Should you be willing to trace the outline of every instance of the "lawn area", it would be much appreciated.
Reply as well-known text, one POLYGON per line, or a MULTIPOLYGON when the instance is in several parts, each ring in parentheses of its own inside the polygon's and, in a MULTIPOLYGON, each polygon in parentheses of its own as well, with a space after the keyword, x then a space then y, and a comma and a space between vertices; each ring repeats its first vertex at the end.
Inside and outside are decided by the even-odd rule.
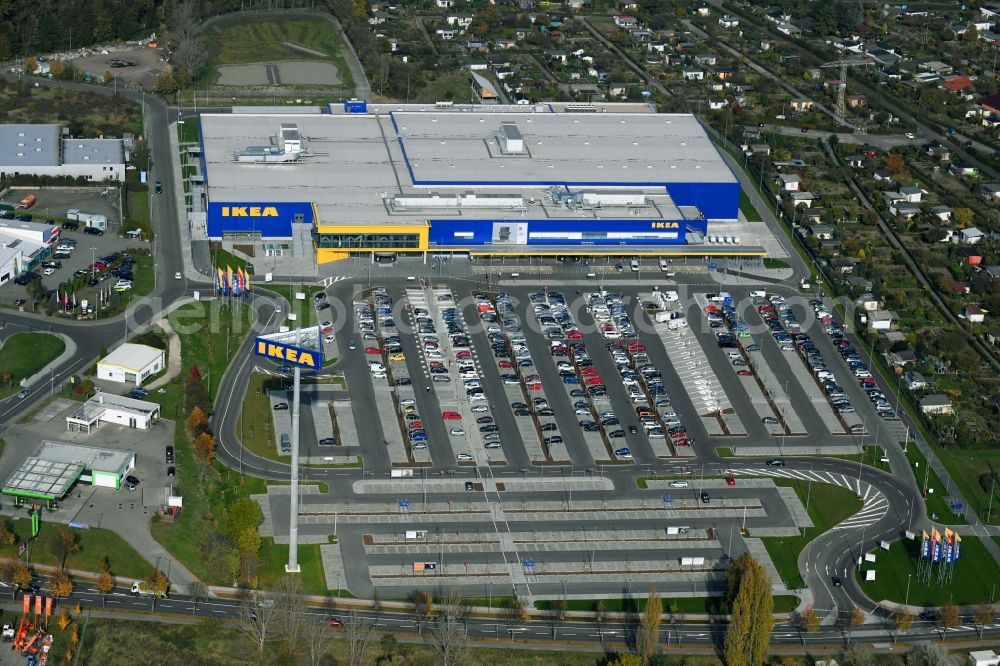
MULTIPOLYGON (((722 597, 684 597, 682 598, 662 598, 664 613, 716 614, 729 612, 722 597)), ((645 607, 647 598, 637 598, 631 599, 617 598, 603 600, 606 612, 641 612, 645 607)), ((774 597, 774 613, 783 613, 792 611, 798 604, 798 598, 793 595, 781 595, 774 597)), ((567 611, 596 612, 596 600, 569 599, 567 603, 567 611)), ((542 600, 535 603, 538 609, 543 610, 552 609, 554 601, 542 600)), ((493 605, 497 607, 498 603, 495 598, 493 605)))
POLYGON ((58 337, 47 333, 26 332, 14 334, 7 338, 0 349, 0 399, 20 390, 20 380, 31 376, 45 367, 48 363, 57 358, 65 350, 65 343, 58 337), (6 379, 7 372, 11 376, 6 379))
MULTIPOLYGON (((288 313, 295 314, 300 326, 313 326, 319 323, 312 295, 319 290, 311 285, 281 285, 269 284, 264 288, 278 294, 288 301, 289 305, 288 313), (305 298, 301 300, 295 298, 295 293, 305 293, 305 298)), ((333 309, 326 309, 323 313, 331 313, 333 309)))
POLYGON ((289 456, 281 456, 275 448, 273 432, 274 428, 272 408, 266 392, 266 386, 276 390, 283 380, 260 373, 252 373, 248 382, 243 402, 240 426, 240 438, 246 448, 257 455, 270 459, 288 462, 289 456))
POLYGON ((120 231, 123 238, 126 231, 139 229, 142 233, 142 240, 148 241, 152 239, 153 233, 150 218, 150 211, 148 189, 130 190, 126 191, 127 201, 127 216, 120 231))
POLYGON ((769 257, 765 257, 763 260, 763 264, 765 268, 772 269, 779 269, 790 268, 790 264, 783 260, 769 257))
POLYGON ((1000 450, 994 449, 983 450, 935 449, 935 453, 959 488, 963 496, 976 510, 982 520, 993 522, 1000 511, 1000 482, 993 486, 994 500, 989 502, 988 488, 984 490, 979 481, 980 475, 987 474, 992 470, 1000 472, 1000 450), (986 517, 987 508, 991 509, 992 517, 986 517))
POLYGON ((925 490, 925 499, 928 515, 933 522, 948 524, 966 524, 966 519, 952 511, 947 502, 948 489, 933 470, 928 471, 923 454, 915 444, 910 444, 907 448, 906 455, 920 490, 925 490))
POLYGON ((469 83, 468 74, 460 70, 458 71, 448 71, 438 74, 433 78, 428 77, 426 85, 414 94, 410 102, 420 102, 451 101, 457 103, 473 103, 473 92, 469 83))
POLYGON ((943 586, 937 583, 937 565, 933 566, 929 585, 921 582, 916 575, 920 540, 904 540, 892 543, 888 552, 880 549, 876 550, 876 563, 864 563, 857 575, 860 587, 868 596, 877 601, 886 600, 905 602, 908 578, 910 583, 909 604, 919 606, 935 606, 951 601, 959 606, 989 601, 992 594, 995 599, 995 584, 1000 578, 1000 569, 978 538, 963 536, 961 558, 954 566, 952 582, 943 586), (865 581, 863 572, 872 569, 876 571, 876 581, 865 581))
POLYGON ((753 222, 761 222, 762 219, 759 213, 753 205, 745 191, 741 190, 740 195, 739 208, 748 221, 753 222))
MULTIPOLYGON (((236 256, 225 250, 216 248, 210 248, 210 256, 213 266, 220 268, 224 271, 229 267, 235 270, 240 267, 247 271, 248 262, 236 256)), ((249 273, 254 274, 251 268, 249 273)))
MULTIPOLYGON (((100 571, 106 557, 110 563, 111 571, 114 575, 139 579, 151 573, 153 568, 136 550, 117 534, 107 529, 72 529, 78 540, 79 550, 68 557, 65 564, 69 568, 96 572, 100 571)), ((51 544, 54 540, 57 529, 62 525, 52 522, 42 520, 38 537, 30 542, 30 562, 58 567, 60 563, 51 551, 51 544)), ((29 537, 31 533, 30 518, 10 520, 10 527, 20 540, 29 537)), ((17 543, 0 547, 0 558, 17 559, 17 543)))
POLYGON ((852 492, 842 487, 823 483, 809 483, 803 480, 781 479, 774 479, 776 486, 793 487, 803 504, 808 503, 807 508, 814 527, 805 529, 802 536, 792 537, 766 537, 762 540, 777 570, 789 589, 805 587, 797 568, 797 558, 805 546, 811 541, 834 526, 856 513, 862 508, 862 501, 852 492))
POLYGON ((849 454, 830 456, 834 458, 856 462, 862 462, 864 465, 873 467, 882 471, 891 472, 890 466, 888 462, 882 462, 884 455, 884 448, 880 446, 864 446, 863 459, 861 454, 849 454))
MULTIPOLYGON (((301 569, 301 578, 304 589, 308 594, 323 595, 328 593, 318 544, 300 544, 298 550, 298 559, 301 569)), ((273 587, 278 580, 285 575, 284 567, 288 561, 288 544, 276 544, 272 538, 267 538, 263 540, 260 554, 262 562, 259 578, 259 587, 264 588, 273 587)))
POLYGON ((196 117, 185 119, 183 125, 179 125, 179 135, 181 143, 198 143, 200 135, 200 124, 196 117))

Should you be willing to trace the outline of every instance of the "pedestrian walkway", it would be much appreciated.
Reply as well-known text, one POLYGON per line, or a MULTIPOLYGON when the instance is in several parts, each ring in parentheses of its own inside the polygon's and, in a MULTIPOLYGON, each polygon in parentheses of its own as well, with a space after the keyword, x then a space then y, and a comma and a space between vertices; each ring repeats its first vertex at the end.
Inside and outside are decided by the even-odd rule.
MULTIPOLYGON (((77 348, 75 342, 68 336, 61 333, 50 333, 61 339, 65 345, 65 349, 57 358, 46 365, 32 376, 27 378, 22 382, 22 386, 28 387, 34 389, 42 382, 46 382, 51 380, 54 371, 71 360, 76 356, 77 348)), ((0 340, 0 347, 2 347, 2 340, 0 340)))
POLYGON ((181 373, 181 350, 179 337, 172 329, 168 319, 162 318, 155 323, 160 327, 168 337, 168 360, 166 373, 149 384, 145 388, 150 391, 154 390, 169 383, 181 373))
POLYGON ((768 574, 772 582, 772 593, 776 595, 787 594, 788 590, 784 581, 781 577, 768 552, 761 539, 757 538, 745 538, 744 541, 747 550, 750 555, 759 562, 762 567, 768 574))

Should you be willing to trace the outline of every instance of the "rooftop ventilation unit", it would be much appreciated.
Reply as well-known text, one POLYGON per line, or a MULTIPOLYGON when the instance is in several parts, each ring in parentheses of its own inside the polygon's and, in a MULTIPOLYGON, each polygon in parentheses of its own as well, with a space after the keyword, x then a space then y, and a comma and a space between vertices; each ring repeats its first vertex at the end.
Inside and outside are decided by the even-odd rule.
POLYGON ((496 138, 499 146, 502 153, 508 155, 518 155, 525 154, 524 140, 516 124, 512 122, 502 122, 496 134, 496 138))

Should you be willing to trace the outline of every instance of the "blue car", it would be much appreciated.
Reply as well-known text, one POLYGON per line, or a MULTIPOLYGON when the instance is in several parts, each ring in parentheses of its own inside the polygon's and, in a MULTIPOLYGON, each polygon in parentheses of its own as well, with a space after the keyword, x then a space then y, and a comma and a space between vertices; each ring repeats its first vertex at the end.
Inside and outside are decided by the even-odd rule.
POLYGON ((578 378, 574 376, 570 375, 563 376, 563 382, 565 385, 569 385, 573 384, 578 385, 580 382, 578 378))
POLYGON ((621 448, 614 451, 617 457, 629 459, 632 458, 632 455, 629 448, 621 448))
POLYGON ((519 361, 518 365, 521 367, 533 367, 533 361, 529 359, 525 359, 520 361, 519 361))
POLYGON ((427 441, 427 434, 417 433, 410 437, 411 442, 423 442, 427 441))

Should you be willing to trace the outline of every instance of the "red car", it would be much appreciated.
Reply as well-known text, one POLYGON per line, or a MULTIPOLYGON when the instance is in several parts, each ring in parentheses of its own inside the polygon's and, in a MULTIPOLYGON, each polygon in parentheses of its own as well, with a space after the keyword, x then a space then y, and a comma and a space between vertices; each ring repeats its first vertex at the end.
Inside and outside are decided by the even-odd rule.
POLYGON ((502 360, 498 362, 498 367, 502 369, 511 369, 514 367, 512 362, 507 360, 502 360))
POLYGON ((582 339, 582 333, 578 330, 572 329, 565 333, 566 337, 572 340, 578 340, 582 339))
POLYGON ((381 350, 377 347, 368 347, 364 350, 366 354, 370 354, 375 355, 381 354, 381 350))
POLYGON ((408 427, 411 430, 422 430, 423 426, 422 421, 416 420, 418 421, 411 421, 408 427))
POLYGON ((341 621, 335 617, 329 616, 324 619, 324 623, 331 627, 341 627, 343 626, 341 621))
POLYGON ((742 370, 737 371, 737 375, 743 377, 748 377, 752 376, 752 372, 744 369, 742 370))
POLYGON ((734 477, 728 474, 725 478, 728 487, 729 486, 734 486, 736 485, 736 481, 734 477))
POLYGON ((640 342, 633 342, 628 344, 627 349, 632 352, 643 352, 647 350, 644 344, 640 342))
POLYGON ((452 411, 446 411, 442 413, 442 418, 445 420, 460 420, 461 416, 458 412, 452 411))
POLYGON ((598 371, 595 367, 591 366, 586 366, 581 370, 581 374, 585 377, 593 377, 599 375, 598 371))
POLYGON ((532 391, 539 391, 543 388, 540 382, 537 383, 527 384, 527 388, 532 391))
POLYGON ((686 439, 686 431, 680 431, 678 432, 672 432, 668 433, 670 438, 674 440, 686 439))
POLYGON ((459 351, 456 355, 456 358, 460 360, 464 360, 472 358, 472 352, 468 350, 459 351))
POLYGON ((604 385, 604 380, 598 376, 594 376, 587 379, 586 382, 589 385, 604 385))
POLYGON ((691 441, 687 438, 683 438, 674 441, 674 445, 677 446, 689 446, 691 441))

